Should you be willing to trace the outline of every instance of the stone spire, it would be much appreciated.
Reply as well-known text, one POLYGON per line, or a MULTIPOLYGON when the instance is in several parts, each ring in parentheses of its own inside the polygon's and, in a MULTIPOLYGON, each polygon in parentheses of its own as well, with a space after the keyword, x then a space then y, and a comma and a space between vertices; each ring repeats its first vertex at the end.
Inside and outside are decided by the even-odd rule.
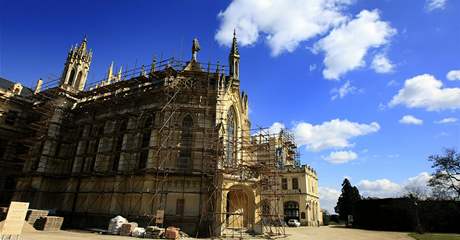
POLYGON ((233 40, 229 56, 229 68, 230 66, 229 72, 230 76, 234 79, 239 79, 239 64, 240 58, 237 41, 236 35, 236 31, 234 30, 233 36, 233 40))
POLYGON ((112 61, 110 66, 109 67, 107 74, 107 83, 111 83, 110 82, 113 77, 113 68, 114 62, 112 61))
POLYGON ((120 66, 117 76, 117 81, 121 81, 122 77, 122 66, 120 66))
POLYGON ((231 50, 230 55, 238 56, 239 58, 239 53, 237 41, 236 35, 236 31, 234 28, 233 38, 231 50))

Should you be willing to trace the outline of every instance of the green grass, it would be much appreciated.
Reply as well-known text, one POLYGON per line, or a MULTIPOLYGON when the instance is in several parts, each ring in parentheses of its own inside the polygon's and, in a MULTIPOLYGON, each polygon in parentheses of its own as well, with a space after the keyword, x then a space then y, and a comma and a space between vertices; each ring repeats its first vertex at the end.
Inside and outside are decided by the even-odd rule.
POLYGON ((417 240, 460 240, 460 234, 454 234, 430 233, 422 234, 410 233, 409 236, 417 240))

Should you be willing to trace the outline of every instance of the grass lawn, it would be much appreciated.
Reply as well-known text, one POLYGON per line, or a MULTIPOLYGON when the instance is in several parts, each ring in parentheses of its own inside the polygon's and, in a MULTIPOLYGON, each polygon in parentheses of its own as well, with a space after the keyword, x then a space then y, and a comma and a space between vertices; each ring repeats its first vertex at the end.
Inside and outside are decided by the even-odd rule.
POLYGON ((460 234, 446 234, 438 233, 440 234, 434 233, 418 234, 414 233, 410 233, 409 236, 415 238, 413 239, 422 240, 460 240, 460 234))

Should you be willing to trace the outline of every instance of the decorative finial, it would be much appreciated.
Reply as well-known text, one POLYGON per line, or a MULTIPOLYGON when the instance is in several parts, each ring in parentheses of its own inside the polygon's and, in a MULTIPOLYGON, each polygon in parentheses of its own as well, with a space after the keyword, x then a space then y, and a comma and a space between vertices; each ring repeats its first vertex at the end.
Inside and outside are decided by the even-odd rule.
POLYGON ((117 77, 117 81, 121 81, 122 77, 122 66, 120 66, 117 77))
POLYGON ((239 55, 238 45, 237 42, 236 33, 236 29, 234 29, 234 31, 232 45, 230 54, 233 55, 239 55))
POLYGON ((154 68, 156 68, 156 64, 157 60, 156 61, 156 57, 154 54, 152 61, 150 72, 150 74, 153 74, 154 73, 156 69, 154 68))
POLYGON ((113 75, 113 68, 114 62, 112 61, 110 66, 109 67, 107 74, 107 82, 110 83, 111 79, 112 81, 113 75))

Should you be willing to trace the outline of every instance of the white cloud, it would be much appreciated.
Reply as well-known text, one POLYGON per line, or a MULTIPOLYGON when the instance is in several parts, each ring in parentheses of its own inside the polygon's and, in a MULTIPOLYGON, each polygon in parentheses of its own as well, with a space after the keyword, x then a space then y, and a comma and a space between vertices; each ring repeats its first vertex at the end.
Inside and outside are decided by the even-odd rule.
POLYGON ((333 188, 325 187, 321 187, 320 185, 319 189, 319 193, 320 203, 321 208, 326 210, 330 213, 335 213, 334 208, 336 205, 341 192, 333 188))
POLYGON ((387 87, 391 87, 399 85, 399 83, 395 80, 391 80, 387 83, 387 87))
POLYGON ((394 197, 401 193, 402 187, 398 184, 391 181, 387 179, 380 179, 373 181, 367 180, 363 180, 358 183, 358 188, 361 194, 365 196, 375 197, 379 197, 383 198, 388 197, 394 197))
POLYGON ((221 11, 218 16, 221 21, 220 26, 214 38, 221 44, 228 46, 231 44, 233 31, 235 28, 237 33, 240 44, 244 46, 254 44, 261 35, 265 37, 268 44, 271 49, 272 55, 276 56, 284 52, 292 52, 297 48, 300 42, 308 40, 314 37, 325 33, 335 26, 345 21, 348 18, 341 12, 345 7, 353 2, 353 0, 234 0, 230 4, 223 12, 221 11))
POLYGON ((378 54, 374 56, 371 66, 377 73, 389 73, 393 71, 394 70, 394 66, 391 62, 385 55, 381 54, 378 54))
POLYGON ((419 75, 405 81, 403 88, 399 90, 398 94, 393 97, 388 106, 404 105, 410 108, 425 108, 429 111, 436 111, 448 109, 454 110, 460 108, 460 88, 443 88, 443 83, 435 78, 434 76, 427 74, 419 75))
POLYGON ((451 70, 453 71, 449 71, 446 76, 447 79, 451 81, 453 81, 460 80, 460 70, 451 70))
POLYGON ((277 134, 283 129, 285 129, 285 125, 284 124, 279 122, 276 122, 272 124, 268 130, 269 134, 277 134))
POLYGON ((430 174, 426 172, 423 172, 418 175, 413 177, 408 178, 408 180, 404 183, 404 187, 406 188, 411 187, 422 187, 426 188, 429 180, 431 179, 431 175, 430 174))
POLYGON ((438 9, 444 9, 447 2, 447 0, 427 0, 426 3, 426 7, 428 11, 432 11, 438 9))
POLYGON ((426 193, 429 191, 428 182, 431 177, 429 173, 425 172, 422 172, 416 176, 408 178, 407 180, 399 184, 387 179, 378 179, 373 181, 369 180, 363 180, 358 183, 358 188, 360 192, 363 196, 370 197, 377 197, 381 198, 392 197, 398 197, 406 194, 412 191, 416 191, 419 193, 426 193))
POLYGON ((329 34, 314 45, 314 52, 325 52, 325 56, 324 63, 326 67, 322 75, 327 79, 338 79, 347 72, 365 65, 364 58, 367 52, 371 48, 375 48, 389 43, 389 38, 397 32, 392 28, 388 22, 381 21, 378 10, 369 11, 363 10, 352 20, 332 30, 329 34))
POLYGON ((346 120, 334 119, 335 120, 328 121, 318 125, 313 125, 309 123, 303 122, 296 123, 293 129, 297 143, 301 146, 306 146, 309 151, 318 151, 326 149, 338 149, 352 146, 354 144, 349 142, 351 138, 366 135, 379 131, 380 126, 376 121, 369 124, 357 123, 346 120))
POLYGON ((355 152, 351 151, 334 151, 336 152, 332 152, 327 156, 322 158, 325 160, 331 163, 336 164, 341 164, 346 163, 350 161, 354 160, 358 158, 358 156, 355 152))
POLYGON ((447 117, 449 118, 445 118, 438 121, 435 121, 435 123, 439 124, 443 124, 454 123, 458 121, 458 119, 453 117, 447 117))
POLYGON ((423 124, 423 120, 417 118, 411 115, 406 115, 402 117, 399 121, 399 122, 403 124, 414 125, 421 125, 423 124))
POLYGON ((350 94, 354 94, 357 90, 357 88, 356 87, 351 85, 350 81, 346 81, 340 88, 335 88, 331 90, 332 95, 331 100, 334 100, 338 98, 342 99, 343 98, 347 95, 350 94))

